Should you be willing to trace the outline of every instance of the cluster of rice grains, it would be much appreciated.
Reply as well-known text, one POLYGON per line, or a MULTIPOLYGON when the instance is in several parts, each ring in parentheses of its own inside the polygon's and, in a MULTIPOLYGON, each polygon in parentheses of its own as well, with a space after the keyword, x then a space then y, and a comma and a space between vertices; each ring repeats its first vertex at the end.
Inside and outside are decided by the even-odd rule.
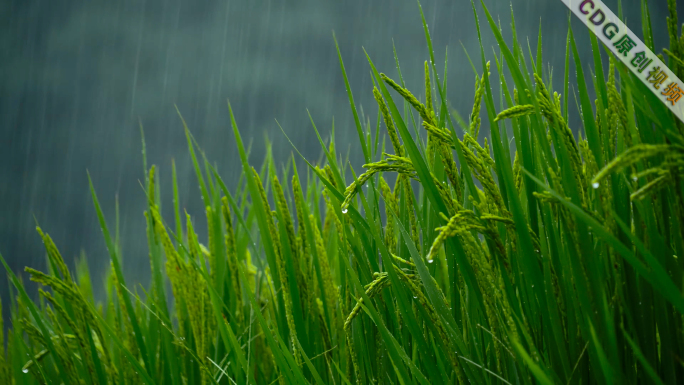
MULTIPOLYGON (((481 46, 482 73, 475 76, 474 105, 466 122, 447 107, 446 66, 441 82, 425 23, 430 60, 425 62, 425 94, 419 98, 406 88, 400 70, 396 81, 372 67, 378 112, 376 126, 357 112, 340 55, 340 62, 365 163, 359 176, 335 149, 334 133, 327 145, 316 131, 326 158, 319 164, 308 163, 301 176, 294 160, 277 168, 269 144, 261 169, 252 168, 231 110, 231 121, 244 172, 232 194, 185 127, 189 150, 206 208, 206 244, 201 243, 193 216, 180 210, 175 168, 173 163, 173 221, 166 224, 161 210, 159 175, 153 165, 146 174, 148 208, 145 213, 152 279, 148 290, 127 286, 123 275, 117 213, 115 234, 111 235, 92 184, 92 195, 111 261, 104 304, 96 306, 85 259, 80 260, 74 280, 53 241, 39 229, 48 255, 48 273, 26 268, 32 280, 51 290, 40 290, 40 300, 32 303, 21 281, 9 270, 14 288, 6 354, 0 354, 0 383, 128 384, 415 383, 427 384, 676 383, 684 378, 683 273, 684 206, 681 179, 684 162, 684 128, 641 83, 632 81, 623 65, 611 58, 606 77, 597 40, 593 37, 595 101, 592 105, 572 32, 568 31, 563 96, 551 91, 551 71, 543 71, 540 34, 536 55, 526 55, 513 30, 512 45, 506 45, 498 25, 482 7, 501 51, 492 70, 481 46), (574 59, 581 121, 568 122, 570 56, 574 59), (492 83, 498 83, 500 106, 496 107, 492 83), (480 132, 483 121, 489 122, 486 139, 480 132), (576 140, 574 127, 582 127, 576 140)), ((670 63, 681 77, 684 39, 678 38, 674 1, 669 2, 670 63)), ((644 40, 652 46, 648 7, 643 4, 644 40)))

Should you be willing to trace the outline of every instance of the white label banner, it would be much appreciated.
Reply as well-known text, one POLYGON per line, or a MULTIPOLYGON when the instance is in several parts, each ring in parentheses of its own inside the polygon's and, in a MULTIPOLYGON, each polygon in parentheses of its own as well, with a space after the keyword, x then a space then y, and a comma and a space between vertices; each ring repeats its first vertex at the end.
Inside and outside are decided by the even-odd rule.
POLYGON ((608 7, 599 0, 560 0, 628 67, 683 123, 684 121, 684 85, 680 79, 630 30, 626 26, 608 7))

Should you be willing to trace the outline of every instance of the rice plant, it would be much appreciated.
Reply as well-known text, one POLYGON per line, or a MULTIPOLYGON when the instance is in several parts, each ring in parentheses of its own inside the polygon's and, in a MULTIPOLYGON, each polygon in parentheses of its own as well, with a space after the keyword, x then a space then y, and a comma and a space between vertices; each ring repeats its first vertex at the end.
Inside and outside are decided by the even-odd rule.
MULTIPOLYGON (((174 217, 160 215, 159 183, 155 165, 145 172, 147 234, 152 280, 148 290, 132 290, 122 272, 123 254, 91 183, 92 198, 112 264, 105 278, 107 297, 96 302, 85 259, 80 260, 73 275, 50 236, 38 227, 50 263, 47 273, 26 267, 32 281, 41 285, 40 299, 32 300, 15 274, 4 264, 13 287, 9 333, 0 336, 0 384, 292 384, 296 383, 357 384, 506 384, 681 383, 684 379, 684 298, 682 294, 684 258, 684 192, 681 179, 684 162, 684 125, 620 62, 611 57, 608 69, 603 67, 598 39, 590 37, 595 62, 592 69, 581 66, 572 29, 568 30, 562 95, 551 90, 551 73, 543 70, 541 34, 535 54, 521 44, 513 27, 509 45, 483 2, 484 19, 500 46, 494 57, 497 80, 480 42, 481 67, 476 75, 473 107, 466 122, 448 108, 446 70, 439 72, 427 25, 423 22, 430 57, 425 62, 425 90, 407 90, 400 71, 395 75, 381 74, 367 54, 374 81, 372 92, 378 106, 376 127, 359 117, 338 48, 339 61, 364 158, 364 170, 354 170, 337 149, 333 134, 325 141, 314 124, 325 159, 298 170, 294 161, 278 166, 269 152, 258 170, 251 166, 230 105, 231 121, 243 173, 236 190, 230 191, 183 121, 189 150, 206 208, 204 215, 191 215, 180 210, 175 168, 172 163, 174 217), (576 137, 569 125, 569 72, 576 71, 581 133, 576 137), (208 237, 201 240, 193 228, 206 220, 208 237), (490 135, 481 142, 481 122, 488 122, 490 135), (498 107, 491 84, 501 83, 498 107), (591 86, 598 98, 589 100, 591 86)), ((670 0, 668 66, 684 78, 684 36, 679 37, 675 2, 670 0)), ((642 1, 644 41, 654 50, 648 5, 642 1)))

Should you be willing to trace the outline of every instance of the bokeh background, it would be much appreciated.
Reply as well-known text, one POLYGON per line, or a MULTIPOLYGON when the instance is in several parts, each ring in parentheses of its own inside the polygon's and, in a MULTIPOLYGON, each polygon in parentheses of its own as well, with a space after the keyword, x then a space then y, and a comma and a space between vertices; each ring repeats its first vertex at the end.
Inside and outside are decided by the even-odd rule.
MULTIPOLYGON (((104 292, 100 278, 110 263, 89 193, 86 169, 90 174, 111 227, 114 223, 115 198, 119 199, 124 272, 130 284, 148 285, 150 276, 145 231, 140 122, 144 128, 149 163, 160 167, 163 201, 171 208, 171 159, 176 159, 179 181, 180 205, 192 215, 202 233, 204 215, 197 182, 192 169, 182 125, 173 105, 177 105, 209 159, 216 163, 229 188, 234 188, 241 173, 226 102, 230 99, 243 138, 253 141, 251 161, 257 166, 265 155, 264 135, 271 139, 276 162, 285 162, 293 151, 275 122, 276 118, 305 157, 316 160, 322 154, 307 115, 307 108, 322 133, 328 133, 334 116, 338 149, 349 153, 352 164, 358 171, 362 158, 333 40, 335 31, 357 104, 375 125, 378 109, 372 97, 370 69, 363 52, 364 47, 380 70, 397 79, 392 47, 394 42, 407 85, 416 95, 423 92, 423 61, 429 58, 418 7, 414 0, 332 1, 310 0, 116 0, 0 0, 0 251, 16 274, 23 275, 24 266, 46 269, 45 251, 35 230, 36 222, 51 235, 70 266, 82 250, 88 258, 97 297, 104 292)), ((452 106, 466 118, 473 104, 474 74, 463 49, 467 50, 480 71, 479 49, 471 3, 465 0, 422 0, 422 5, 436 51, 439 71, 443 71, 444 53, 448 46, 448 97, 452 106)), ((518 37, 536 52, 537 32, 542 25, 544 63, 555 68, 554 87, 561 91, 568 12, 560 0, 485 0, 492 14, 499 19, 510 42, 511 7, 515 13, 518 37)), ((668 45, 665 26, 666 0, 650 0, 656 47, 668 45)), ((622 0, 627 25, 641 37, 640 0, 622 0)), ((572 23, 585 67, 591 63, 588 31, 574 16, 572 23)), ((486 55, 493 62, 497 47, 478 3, 486 55)), ((0 274, 0 297, 8 314, 8 282, 4 273, 0 274)), ((581 129, 577 117, 569 121, 574 130, 581 129)), ((617 13, 617 0, 604 1, 617 13)), ((481 136, 489 135, 485 117, 481 136)))

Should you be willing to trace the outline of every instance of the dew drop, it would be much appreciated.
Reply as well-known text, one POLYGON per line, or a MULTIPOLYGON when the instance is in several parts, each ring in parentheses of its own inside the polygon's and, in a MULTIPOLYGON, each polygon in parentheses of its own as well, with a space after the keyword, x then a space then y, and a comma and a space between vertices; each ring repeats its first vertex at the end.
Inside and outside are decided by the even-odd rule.
POLYGON ((599 187, 599 183, 598 182, 594 182, 593 184, 592 182, 592 186, 595 190, 596 189, 599 187))
POLYGON ((28 368, 24 368, 23 370, 22 368, 22 372, 26 374, 27 372, 28 374, 29 370, 28 368))
POLYGON ((415 296, 412 298, 416 299, 419 297, 415 296))
POLYGON ((428 263, 433 263, 434 261, 434 259, 430 259, 432 260, 428 260, 428 263))
POLYGON ((349 209, 345 208, 343 210, 342 208, 342 213, 345 214, 349 211, 347 210, 349 209))
POLYGON ((635 175, 633 175, 632 178, 632 180, 636 182, 638 179, 639 178, 635 175))

